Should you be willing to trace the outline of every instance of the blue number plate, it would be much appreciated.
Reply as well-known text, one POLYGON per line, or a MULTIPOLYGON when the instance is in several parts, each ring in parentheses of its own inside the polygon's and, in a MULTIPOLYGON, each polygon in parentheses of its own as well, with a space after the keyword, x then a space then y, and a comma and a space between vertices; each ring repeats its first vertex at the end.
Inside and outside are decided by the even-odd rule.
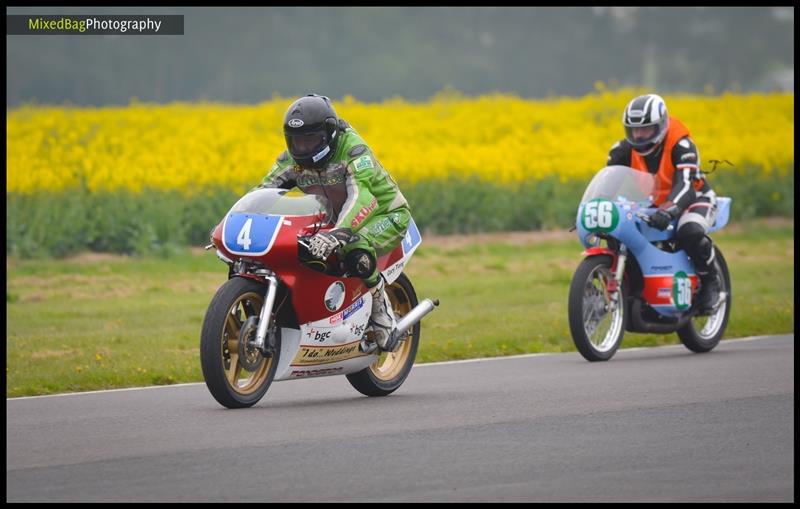
POLYGON ((259 256, 268 252, 272 246, 282 224, 283 216, 247 214, 231 213, 226 219, 223 229, 223 242, 226 249, 233 254, 259 256))
POLYGON ((406 255, 415 249, 421 242, 421 235, 417 228, 415 222, 411 218, 407 232, 402 243, 403 251, 404 255, 406 255))

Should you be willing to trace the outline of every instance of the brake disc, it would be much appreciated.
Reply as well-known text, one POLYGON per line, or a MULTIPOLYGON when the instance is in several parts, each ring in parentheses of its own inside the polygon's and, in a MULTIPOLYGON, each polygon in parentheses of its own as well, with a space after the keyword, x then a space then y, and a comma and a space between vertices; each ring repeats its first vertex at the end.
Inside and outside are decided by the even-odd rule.
POLYGON ((255 372, 264 360, 259 350, 251 344, 255 342, 256 336, 258 316, 254 315, 247 318, 240 330, 238 340, 238 347, 239 361, 242 367, 249 372, 255 372))

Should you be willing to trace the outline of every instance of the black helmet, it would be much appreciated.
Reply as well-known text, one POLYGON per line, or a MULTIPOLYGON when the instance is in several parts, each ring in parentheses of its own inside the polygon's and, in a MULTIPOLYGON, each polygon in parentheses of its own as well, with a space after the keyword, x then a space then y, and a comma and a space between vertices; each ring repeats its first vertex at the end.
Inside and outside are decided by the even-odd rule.
POLYGON ((283 129, 289 154, 301 167, 312 167, 316 168, 324 166, 336 151, 339 135, 339 120, 332 106, 328 97, 312 94, 297 99, 288 109, 283 120, 283 129))
POLYGON ((633 99, 626 107, 623 114, 623 121, 626 139, 636 151, 643 155, 649 154, 662 142, 666 135, 669 122, 665 102, 660 96, 653 94, 647 94, 633 99), (648 129, 649 133, 642 134, 643 129, 654 125, 654 129, 648 129))

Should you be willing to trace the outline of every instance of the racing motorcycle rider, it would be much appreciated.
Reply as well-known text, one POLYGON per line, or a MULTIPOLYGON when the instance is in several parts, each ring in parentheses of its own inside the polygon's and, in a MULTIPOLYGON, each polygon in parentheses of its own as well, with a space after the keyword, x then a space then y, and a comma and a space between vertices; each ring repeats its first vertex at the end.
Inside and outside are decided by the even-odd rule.
POLYGON ((290 105, 284 117, 283 126, 287 150, 281 153, 269 172, 258 187, 299 188, 305 193, 325 196, 331 204, 335 215, 335 225, 332 230, 315 234, 309 241, 312 256, 324 261, 336 248, 341 248, 341 255, 349 274, 362 278, 372 295, 372 308, 367 331, 382 350, 393 351, 397 345, 388 343, 397 322, 385 291, 385 282, 377 268, 377 258, 399 246, 406 233, 411 217, 407 202, 393 179, 377 160, 372 151, 354 128, 336 114, 328 97, 310 94, 298 99, 290 105))
POLYGON ((720 288, 717 269, 714 263, 715 250, 710 238, 706 234, 714 222, 716 213, 716 194, 711 188, 700 168, 699 152, 687 128, 679 119, 668 115, 664 100, 656 94, 647 94, 635 98, 629 102, 623 113, 625 139, 614 144, 609 153, 607 165, 623 165, 655 175, 658 188, 654 204, 659 209, 650 217, 651 225, 661 230, 665 229, 672 220, 679 217, 676 235, 677 247, 684 250, 692 259, 701 282, 701 291, 697 302, 699 313, 706 314, 711 313, 719 302, 720 288))

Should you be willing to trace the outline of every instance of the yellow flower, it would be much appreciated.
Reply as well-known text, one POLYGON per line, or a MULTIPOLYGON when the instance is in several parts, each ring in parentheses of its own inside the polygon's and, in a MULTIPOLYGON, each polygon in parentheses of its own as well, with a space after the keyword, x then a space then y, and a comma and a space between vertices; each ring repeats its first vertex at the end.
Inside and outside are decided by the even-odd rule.
MULTIPOLYGON (((221 186, 242 192, 259 183, 285 147, 281 126, 284 112, 293 99, 277 97, 256 105, 177 102, 163 105, 134 102, 125 107, 83 108, 39 106, 22 106, 7 113, 7 194, 63 190, 85 185, 92 191, 125 189, 138 193, 146 189, 179 190, 189 195, 211 186, 221 186)), ((380 103, 361 103, 349 95, 335 105, 338 113, 356 128, 400 185, 435 179, 476 177, 482 180, 511 185, 556 174, 561 180, 588 179, 605 163, 610 145, 622 138, 621 111, 631 98, 645 91, 634 89, 610 90, 597 81, 594 93, 583 97, 532 100, 500 93, 468 98, 448 90, 425 102, 410 102, 396 97, 380 103)), ((664 95, 670 114, 680 118, 688 127, 700 151, 703 166, 711 159, 727 159, 739 167, 758 166, 766 177, 774 172, 792 171, 794 156, 793 93, 761 93, 712 96, 664 95)))

